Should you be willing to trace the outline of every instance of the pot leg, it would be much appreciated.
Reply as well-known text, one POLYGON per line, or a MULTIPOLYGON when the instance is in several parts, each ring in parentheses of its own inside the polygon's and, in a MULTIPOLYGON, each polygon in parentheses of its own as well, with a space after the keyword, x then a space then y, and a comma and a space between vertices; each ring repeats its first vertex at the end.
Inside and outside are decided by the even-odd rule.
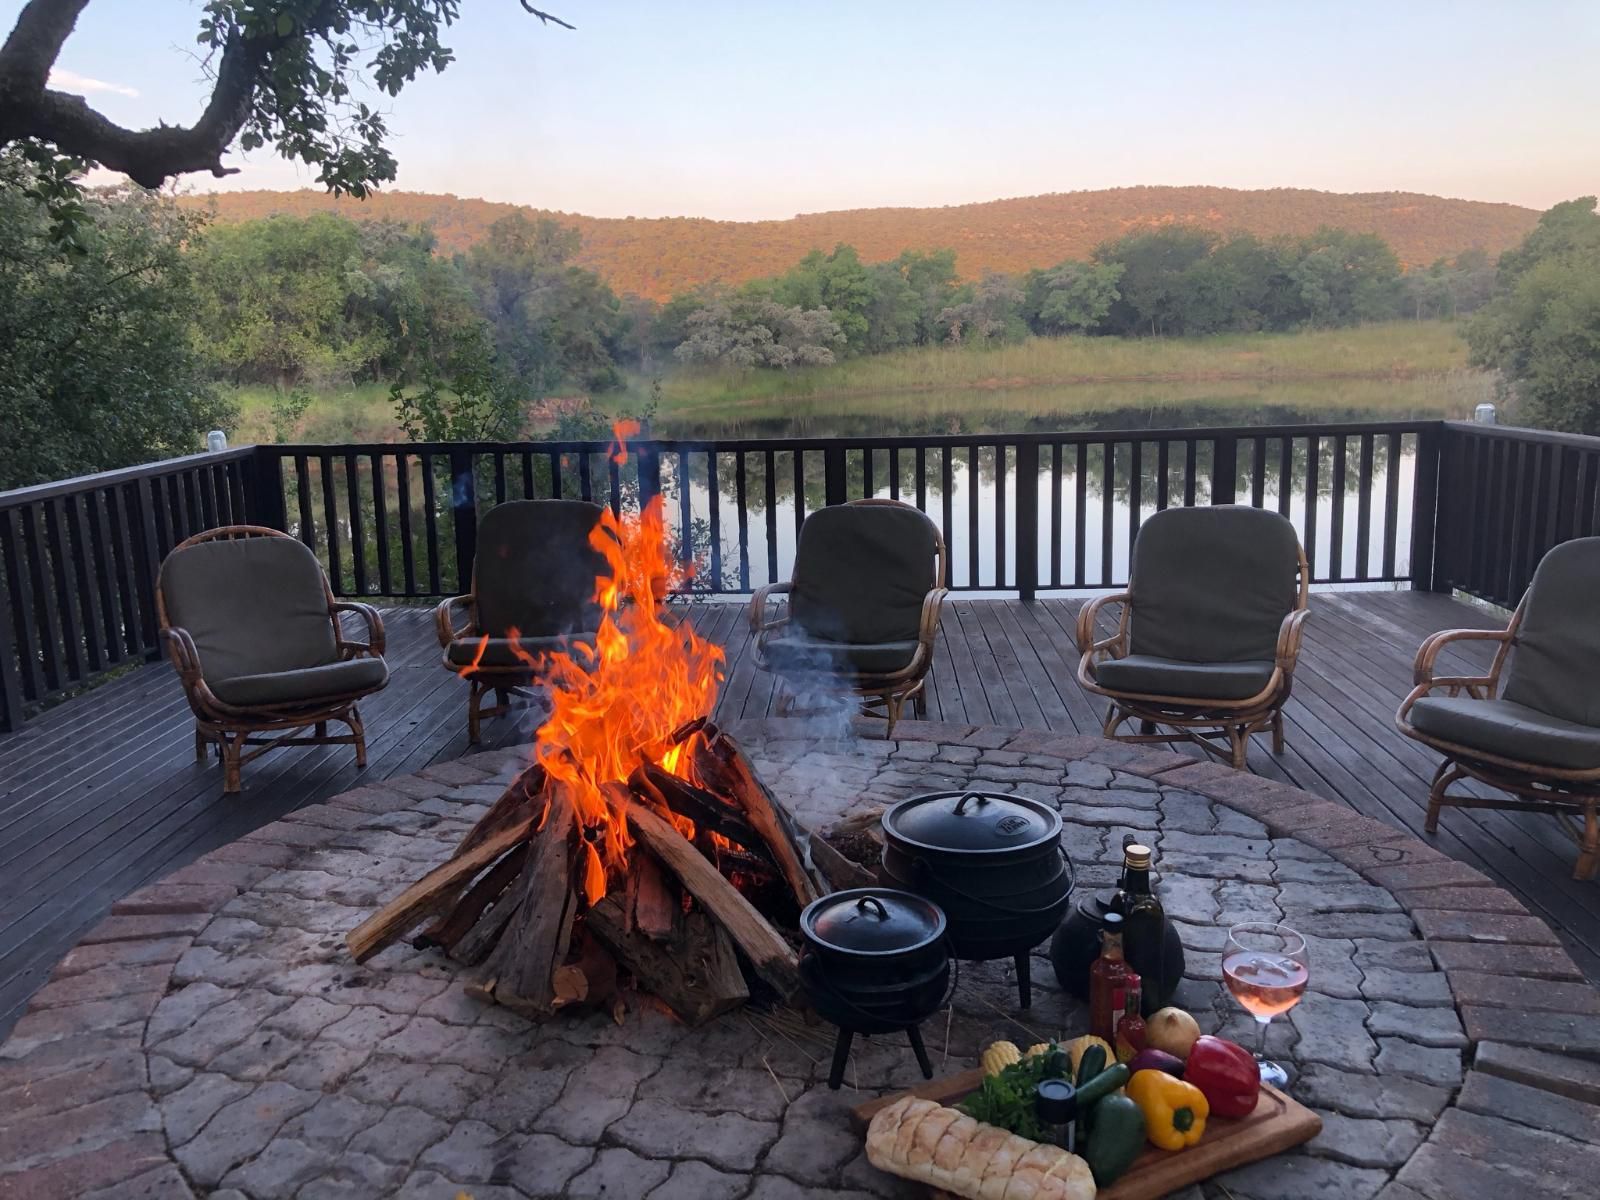
POLYGON ((920 1026, 914 1025, 907 1028, 907 1035, 917 1059, 924 1078, 933 1079, 933 1069, 920 1032, 920 1026))
POLYGON ((1025 951, 1016 955, 1014 959, 1016 969, 1020 1008, 1025 1010, 1031 1008, 1031 975, 1030 954, 1025 951))
POLYGON ((830 1089, 836 1091, 840 1089, 853 1038, 853 1032, 840 1027, 837 1035, 828 1083, 830 1089))

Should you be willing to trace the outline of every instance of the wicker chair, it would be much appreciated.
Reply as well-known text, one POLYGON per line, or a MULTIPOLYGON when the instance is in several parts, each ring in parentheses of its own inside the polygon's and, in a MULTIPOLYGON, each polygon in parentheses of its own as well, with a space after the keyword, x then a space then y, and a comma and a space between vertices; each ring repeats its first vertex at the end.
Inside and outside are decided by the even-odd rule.
POLYGON ((1543 557, 1523 598, 1505 630, 1458 629, 1434 633, 1421 644, 1414 665, 1414 686, 1395 716, 1399 731, 1444 755, 1432 781, 1425 829, 1436 833, 1440 810, 1446 806, 1533 811, 1557 815, 1580 847, 1573 877, 1591 879, 1600 865, 1600 616, 1600 538, 1590 537, 1560 544, 1543 557), (1438 656, 1451 643, 1471 640, 1497 643, 1492 663, 1484 675, 1436 675, 1438 656), (1508 795, 1487 797, 1448 792, 1461 779, 1474 779, 1508 795))
POLYGON ((199 533, 176 546, 162 564, 155 597, 162 636, 196 718, 196 761, 205 761, 208 746, 215 745, 224 765, 224 793, 240 792, 242 765, 277 745, 355 745, 357 767, 366 766, 365 736, 356 702, 387 685, 383 626, 377 611, 367 604, 335 601, 319 561, 305 545, 281 531, 255 526, 227 526, 199 533), (346 639, 340 617, 349 611, 366 622, 366 641, 346 639), (331 735, 326 727, 331 720, 348 726, 349 734, 331 735))
POLYGON ((1192 741, 1243 770, 1251 735, 1270 728, 1274 754, 1283 752, 1283 706, 1289 696, 1308 606, 1309 568, 1292 523, 1276 513, 1240 505, 1165 509, 1143 522, 1133 547, 1129 591, 1092 600, 1080 611, 1076 634, 1080 657, 1078 680, 1087 691, 1111 700, 1103 734, 1130 742, 1192 741), (1122 605, 1115 633, 1099 640, 1096 622, 1110 604, 1122 605), (1138 719, 1140 733, 1118 734, 1120 725, 1138 719))
POLYGON ((471 743, 480 741, 482 719, 509 712, 512 694, 523 695, 536 674, 539 656, 592 639, 601 622, 595 594, 595 578, 610 573, 606 558, 589 543, 601 513, 600 505, 578 500, 525 500, 500 503, 489 510, 480 523, 471 592, 442 602, 436 609, 436 629, 445 667, 469 682, 468 730, 471 743), (495 706, 485 708, 482 700, 492 690, 496 696, 495 706))
POLYGON ((749 612, 757 665, 780 678, 779 712, 792 711, 796 691, 838 691, 862 697, 867 712, 886 717, 890 735, 909 699, 918 715, 926 716, 925 684, 931 664, 946 586, 946 554, 939 528, 920 509, 895 500, 865 499, 814 511, 801 527, 791 581, 766 585, 754 593, 749 612), (788 596, 787 607, 769 618, 769 603, 778 595, 788 596))

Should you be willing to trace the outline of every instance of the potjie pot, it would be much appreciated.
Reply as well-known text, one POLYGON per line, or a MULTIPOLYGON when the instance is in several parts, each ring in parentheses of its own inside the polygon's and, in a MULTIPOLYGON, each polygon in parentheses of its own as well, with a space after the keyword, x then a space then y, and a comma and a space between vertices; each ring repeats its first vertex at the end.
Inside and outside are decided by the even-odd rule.
POLYGON ((946 915, 934 904, 916 895, 885 888, 861 888, 832 893, 811 903, 801 914, 800 928, 805 944, 800 959, 800 974, 807 998, 819 1014, 839 1029, 829 1081, 830 1088, 839 1088, 853 1035, 906 1031, 925 1078, 932 1078, 932 1068, 920 1036, 920 1023, 944 1004, 951 974, 946 915))
POLYGON ((1028 952, 1051 936, 1070 902, 1074 872, 1061 844, 1062 820, 1052 807, 1025 797, 968 791, 933 793, 904 800, 886 811, 881 820, 885 844, 881 869, 885 881, 935 902, 947 915, 951 947, 957 958, 980 960, 1014 957, 1022 1008, 1031 1004, 1028 952))
MULTIPOLYGON (((1090 967, 1100 954, 1105 915, 1116 893, 1113 889, 1082 897, 1052 938, 1050 954, 1057 979, 1063 988, 1080 1000, 1088 1000, 1090 967)), ((1133 969, 1140 974, 1142 985, 1142 1011, 1147 1017, 1169 1003, 1184 975, 1186 963, 1183 945, 1176 927, 1169 918, 1164 925, 1162 948, 1154 961, 1145 949, 1125 945, 1125 955, 1133 969)))

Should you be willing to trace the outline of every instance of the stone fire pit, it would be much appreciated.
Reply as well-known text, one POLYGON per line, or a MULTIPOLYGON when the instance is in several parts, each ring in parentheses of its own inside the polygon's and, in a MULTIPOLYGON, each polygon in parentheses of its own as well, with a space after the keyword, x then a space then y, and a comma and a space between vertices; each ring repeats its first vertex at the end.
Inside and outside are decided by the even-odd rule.
MULTIPOLYGON (((467 997, 454 964, 401 944, 356 968, 342 935, 449 851, 523 761, 506 750, 358 789, 260 830, 124 901, 63 962, 0 1053, 0 1198, 345 1197, 650 1197, 654 1200, 914 1194, 867 1164, 849 1107, 920 1078, 903 1038, 860 1039, 842 1092, 824 1086, 831 1033, 788 1014, 736 1013, 691 1031, 650 1005, 617 1024, 597 1013, 536 1025, 467 997)), ((1221 989, 1218 956, 1228 924, 1282 918, 1309 936, 1313 969, 1308 997, 1274 1028, 1273 1052, 1294 1067, 1293 1093, 1324 1116, 1317 1141, 1186 1193, 1247 1198, 1591 1195, 1600 1165, 1600 1068, 1546 1050, 1600 1055, 1600 995, 1583 980, 1548 929, 1484 877, 1389 827, 1295 790, 1168 753, 1068 736, 906 722, 895 740, 804 738, 804 724, 772 720, 732 728, 778 796, 807 824, 821 827, 922 791, 977 785, 1059 803, 1081 888, 1110 886, 1127 831, 1156 845, 1163 900, 1182 931, 1191 970, 1178 998, 1207 1029, 1247 1038, 1251 1025, 1221 989)), ((1082 1013, 1057 987, 1040 950, 1032 1011, 1018 1014, 1010 963, 963 964, 954 1008, 924 1026, 936 1069, 961 1070, 997 1035, 1021 1041, 1083 1031, 1082 1013)))

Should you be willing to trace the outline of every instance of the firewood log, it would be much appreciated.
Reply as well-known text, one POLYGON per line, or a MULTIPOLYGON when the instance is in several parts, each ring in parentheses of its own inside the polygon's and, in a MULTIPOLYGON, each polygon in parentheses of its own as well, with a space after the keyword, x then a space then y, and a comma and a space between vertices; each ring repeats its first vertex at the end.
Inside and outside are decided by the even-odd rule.
POLYGON ((732 798, 739 804, 749 822, 762 837, 775 858, 781 873, 802 908, 823 894, 824 885, 807 871, 798 833, 791 819, 761 783, 731 740, 719 733, 711 742, 696 740, 694 759, 696 769, 709 790, 732 798))
POLYGON ((694 1026, 738 1006, 749 997, 730 937, 703 912, 679 913, 669 938, 661 942, 624 929, 622 909, 614 899, 607 897, 584 915, 587 931, 606 944, 618 962, 634 975, 637 986, 662 1000, 685 1021, 694 1026))

